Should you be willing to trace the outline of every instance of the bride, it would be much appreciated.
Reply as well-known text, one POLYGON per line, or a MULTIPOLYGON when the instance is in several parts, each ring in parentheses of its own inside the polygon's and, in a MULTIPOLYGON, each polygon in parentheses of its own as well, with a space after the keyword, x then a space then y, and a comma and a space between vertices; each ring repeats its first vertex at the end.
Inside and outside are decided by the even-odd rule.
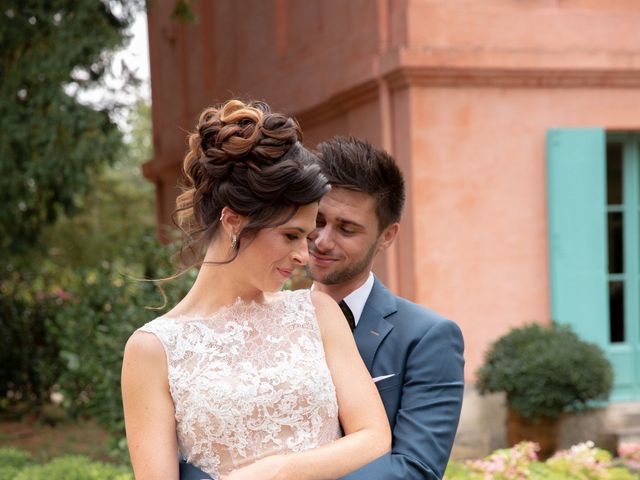
POLYGON ((232 100, 218 107, 208 108, 201 114, 196 132, 189 136, 189 150, 183 165, 186 189, 177 199, 179 218, 194 240, 202 240, 206 252, 196 280, 188 294, 172 310, 135 331, 125 347, 122 375, 122 390, 128 443, 135 476, 138 480, 178 479, 178 454, 216 480, 336 479, 377 458, 390 449, 390 431, 382 403, 356 348, 350 329, 337 304, 323 293, 308 290, 280 291, 294 268, 307 264, 307 237, 314 229, 319 200, 330 188, 318 168, 314 155, 302 146, 300 128, 293 118, 270 112, 268 105, 232 100))

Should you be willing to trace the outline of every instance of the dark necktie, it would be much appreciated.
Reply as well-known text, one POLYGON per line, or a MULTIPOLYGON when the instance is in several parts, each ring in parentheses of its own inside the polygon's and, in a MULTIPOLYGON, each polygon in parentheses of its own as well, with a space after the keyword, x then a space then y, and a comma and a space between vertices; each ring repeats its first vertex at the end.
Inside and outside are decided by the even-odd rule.
POLYGON ((338 304, 347 320, 348 323, 352 331, 354 331, 356 327, 355 322, 354 316, 351 310, 344 300, 341 300, 338 304))

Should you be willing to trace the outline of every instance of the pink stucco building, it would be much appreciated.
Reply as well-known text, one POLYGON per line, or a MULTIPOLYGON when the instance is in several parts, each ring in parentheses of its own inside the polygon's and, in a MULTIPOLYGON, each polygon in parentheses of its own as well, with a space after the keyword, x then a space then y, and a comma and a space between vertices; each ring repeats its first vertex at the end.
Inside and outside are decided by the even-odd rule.
MULTIPOLYGON (((154 137, 154 158, 144 166, 145 175, 157 185, 158 222, 167 224, 176 193, 175 183, 185 148, 185 130, 192 128, 202 107, 236 96, 264 99, 275 108, 298 117, 310 146, 337 133, 363 137, 391 152, 405 173, 409 195, 400 235, 392 250, 377 262, 376 273, 397 293, 426 305, 459 322, 466 339, 466 378, 471 386, 488 344, 511 328, 530 322, 569 322, 582 335, 604 347, 617 370, 614 403, 640 400, 640 196, 639 151, 640 111, 640 3, 635 0, 291 0, 226 0, 192 2, 199 21, 190 24, 170 19, 175 0, 152 1, 149 15, 154 137), (625 184, 618 200, 610 198, 617 181, 625 184), (623 271, 612 270, 611 259, 622 257, 623 271), (572 161, 572 170, 560 168, 572 161)), ((466 412, 470 429, 485 409, 482 405, 477 412, 466 412)))

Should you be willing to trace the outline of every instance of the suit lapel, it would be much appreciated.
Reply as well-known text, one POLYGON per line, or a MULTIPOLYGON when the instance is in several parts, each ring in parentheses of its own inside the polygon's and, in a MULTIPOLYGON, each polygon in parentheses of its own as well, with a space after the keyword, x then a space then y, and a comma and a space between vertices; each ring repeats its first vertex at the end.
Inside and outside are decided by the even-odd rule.
POLYGON ((366 366, 371 371, 373 359, 380 344, 393 328, 393 326, 386 318, 397 311, 395 299, 393 296, 376 278, 371 292, 365 304, 361 317, 355 330, 354 335, 357 346, 366 366))

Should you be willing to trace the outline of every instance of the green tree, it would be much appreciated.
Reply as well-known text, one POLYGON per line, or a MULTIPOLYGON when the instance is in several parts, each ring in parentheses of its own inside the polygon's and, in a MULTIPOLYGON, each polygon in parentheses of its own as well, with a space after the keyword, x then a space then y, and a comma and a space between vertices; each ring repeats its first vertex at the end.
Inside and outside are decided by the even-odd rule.
POLYGON ((153 185, 142 177, 140 165, 151 156, 151 129, 149 104, 140 101, 130 114, 131 133, 121 156, 112 164, 91 177, 92 190, 77 203, 81 210, 74 215, 61 214, 55 223, 42 229, 39 245, 29 250, 28 255, 12 257, 12 262, 0 266, 0 410, 18 417, 27 412, 48 419, 50 392, 63 392, 63 407, 70 415, 91 415, 114 434, 115 444, 122 448, 123 424, 119 380, 124 342, 134 330, 176 303, 194 281, 195 270, 164 284, 161 291, 154 282, 140 281, 141 277, 155 279, 167 277, 177 272, 170 259, 178 245, 162 246, 156 237, 153 185), (164 305, 162 310, 148 309, 164 305))
POLYGON ((43 229, 41 233, 42 248, 30 250, 31 259, 40 255, 62 268, 98 267, 104 262, 123 258, 128 267, 142 265, 142 271, 128 272, 135 276, 150 275, 150 264, 157 248, 155 221, 155 198, 152 184, 141 176, 141 165, 151 157, 151 135, 150 104, 141 100, 130 111, 127 121, 132 131, 121 154, 109 167, 91 176, 91 191, 77 201, 78 212, 71 215, 61 214, 55 224, 43 229))
POLYGON ((43 227, 54 222, 61 213, 70 213, 76 210, 82 197, 89 189, 91 176, 103 165, 112 163, 122 151, 122 135, 108 115, 112 104, 98 109, 82 104, 78 99, 78 91, 103 83, 115 50, 123 45, 127 39, 125 31, 142 5, 142 0, 0 0, 0 204, 0 258, 27 250, 36 243, 43 227))

